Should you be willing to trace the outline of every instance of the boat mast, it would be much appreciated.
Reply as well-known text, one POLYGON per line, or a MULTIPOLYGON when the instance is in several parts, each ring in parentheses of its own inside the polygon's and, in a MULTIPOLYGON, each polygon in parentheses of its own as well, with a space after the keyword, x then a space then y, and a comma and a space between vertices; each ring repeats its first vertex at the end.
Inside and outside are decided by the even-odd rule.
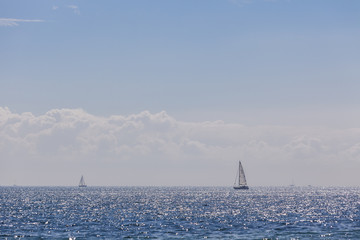
MULTIPOLYGON (((240 184, 240 167, 237 171, 235 179, 234 186, 239 186, 240 184)), ((239 162, 240 164, 240 161, 239 162)))
POLYGON ((238 169, 239 173, 238 178, 239 176, 238 183, 239 187, 241 184, 241 163, 239 160, 239 171, 238 169))

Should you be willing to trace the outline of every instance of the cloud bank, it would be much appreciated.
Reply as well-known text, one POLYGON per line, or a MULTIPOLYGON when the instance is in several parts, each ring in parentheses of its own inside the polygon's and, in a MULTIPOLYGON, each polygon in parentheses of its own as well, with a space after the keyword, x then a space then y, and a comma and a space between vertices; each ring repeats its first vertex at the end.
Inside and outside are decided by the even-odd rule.
POLYGON ((357 170, 360 166, 360 129, 336 129, 308 127, 270 126, 245 126, 241 124, 232 124, 221 121, 207 122, 184 122, 176 120, 165 112, 151 113, 147 111, 126 116, 116 115, 105 117, 95 116, 81 109, 54 109, 40 116, 36 116, 29 112, 18 114, 5 107, 0 107, 0 184, 51 185, 72 185, 83 172, 94 185, 231 185, 235 174, 237 161, 242 160, 250 185, 288 185, 293 179, 297 184, 330 185, 356 185, 357 170))

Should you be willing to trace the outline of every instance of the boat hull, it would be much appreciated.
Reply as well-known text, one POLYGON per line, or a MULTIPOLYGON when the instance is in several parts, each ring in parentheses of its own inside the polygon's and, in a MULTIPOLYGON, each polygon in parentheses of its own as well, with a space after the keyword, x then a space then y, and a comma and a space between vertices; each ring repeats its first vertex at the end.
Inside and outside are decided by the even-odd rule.
POLYGON ((234 186, 233 188, 237 190, 247 190, 250 188, 247 186, 234 186))

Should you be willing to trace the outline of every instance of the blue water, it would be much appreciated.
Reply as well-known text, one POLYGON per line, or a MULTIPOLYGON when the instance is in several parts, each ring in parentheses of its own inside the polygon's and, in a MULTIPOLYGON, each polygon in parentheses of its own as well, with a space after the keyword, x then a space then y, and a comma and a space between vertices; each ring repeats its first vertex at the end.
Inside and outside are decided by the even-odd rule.
POLYGON ((247 191, 237 191, 230 188, 220 187, 216 188, 208 187, 90 187, 86 188, 64 187, 0 187, 0 239, 13 239, 17 238, 36 239, 108 239, 121 238, 144 239, 148 238, 157 239, 308 239, 360 239, 360 188, 333 188, 297 187, 293 188, 279 187, 268 188, 262 187, 254 187, 247 191))

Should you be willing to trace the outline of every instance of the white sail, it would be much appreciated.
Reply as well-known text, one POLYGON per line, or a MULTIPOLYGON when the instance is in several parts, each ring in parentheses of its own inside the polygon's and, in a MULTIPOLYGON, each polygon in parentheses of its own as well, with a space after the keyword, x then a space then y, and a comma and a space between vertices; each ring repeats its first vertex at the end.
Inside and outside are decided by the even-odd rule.
POLYGON ((85 184, 84 178, 82 175, 79 183, 79 187, 87 187, 86 182, 85 184))
POLYGON ((236 177, 234 185, 234 189, 248 189, 248 188, 245 175, 241 162, 239 160, 239 166, 236 177))
POLYGON ((239 172, 240 172, 239 176, 240 174, 239 179, 239 185, 247 185, 247 184, 244 171, 242 165, 240 161, 239 163, 239 172))

